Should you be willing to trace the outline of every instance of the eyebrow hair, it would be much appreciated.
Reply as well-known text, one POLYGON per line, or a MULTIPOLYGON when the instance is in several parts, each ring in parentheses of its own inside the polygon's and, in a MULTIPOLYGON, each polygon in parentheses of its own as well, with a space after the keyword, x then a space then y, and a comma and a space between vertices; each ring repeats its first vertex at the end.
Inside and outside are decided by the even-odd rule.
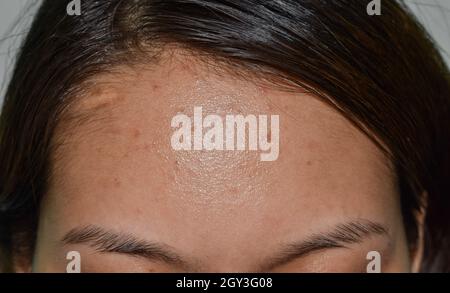
MULTIPOLYGON (((167 264, 185 268, 191 267, 181 256, 174 252, 170 246, 160 243, 140 239, 129 233, 122 233, 104 229, 94 225, 90 225, 82 227, 78 227, 71 230, 60 240, 65 244, 86 244, 98 251, 104 253, 115 253, 124 254, 137 257, 142 257, 151 261, 161 261, 167 264)), ((268 271, 282 265, 317 251, 336 248, 349 248, 348 245, 361 243, 369 237, 377 235, 383 235, 388 236, 388 229, 382 225, 368 220, 359 219, 350 222, 339 224, 335 226, 327 232, 316 233, 311 235, 304 240, 284 245, 279 253, 274 257, 269 258, 259 266, 259 271, 268 271)))
POLYGON ((105 253, 114 253, 125 254, 130 256, 141 257, 153 261, 161 261, 171 265, 183 267, 187 267, 187 263, 167 245, 140 239, 129 233, 118 233, 111 230, 106 230, 100 227, 92 225, 82 227, 78 227, 71 230, 60 240, 65 244, 87 244, 98 252, 105 253))
POLYGON ((321 250, 337 248, 349 248, 349 245, 361 243, 370 237, 380 235, 389 237, 388 228, 378 223, 363 219, 359 219, 350 222, 339 224, 335 226, 327 232, 317 233, 311 235, 305 240, 284 245, 284 249, 275 257, 273 257, 265 264, 260 266, 260 271, 268 271, 274 268, 310 254, 321 250))

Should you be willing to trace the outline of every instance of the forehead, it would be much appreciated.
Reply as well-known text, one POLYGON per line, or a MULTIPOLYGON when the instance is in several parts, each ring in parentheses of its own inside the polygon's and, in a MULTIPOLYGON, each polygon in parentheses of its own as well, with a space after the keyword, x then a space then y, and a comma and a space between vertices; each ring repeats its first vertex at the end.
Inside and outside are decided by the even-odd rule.
POLYGON ((395 184, 386 159, 372 142, 336 111, 308 93, 283 91, 230 73, 220 72, 190 59, 178 57, 141 69, 124 69, 119 74, 101 77, 96 81, 97 85, 73 106, 69 115, 86 119, 66 119, 55 135, 59 145, 53 161, 53 175, 50 190, 46 200, 52 208, 55 217, 64 216, 68 223, 86 224, 93 223, 123 228, 127 231, 145 229, 155 238, 165 237, 164 241, 175 244, 183 234, 183 241, 189 241, 188 231, 195 231, 196 236, 218 234, 217 241, 251 236, 255 239, 268 237, 263 231, 272 228, 272 236, 298 234, 299 226, 305 226, 305 234, 313 224, 319 226, 334 220, 349 217, 376 217, 393 214, 395 210, 395 184), (181 112, 192 118, 195 107, 202 107, 204 114, 214 114, 224 117, 229 114, 256 115, 279 115, 279 158, 271 162, 261 161, 258 152, 242 151, 174 151, 170 142, 174 130, 171 126, 171 119, 181 112))

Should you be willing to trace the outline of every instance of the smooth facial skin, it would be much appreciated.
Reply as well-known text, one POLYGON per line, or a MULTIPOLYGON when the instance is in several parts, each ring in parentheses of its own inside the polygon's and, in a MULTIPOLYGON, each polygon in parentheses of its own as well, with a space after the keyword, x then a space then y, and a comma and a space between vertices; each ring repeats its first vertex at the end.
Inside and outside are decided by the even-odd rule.
POLYGON ((383 272, 411 271, 411 263, 404 231, 395 179, 388 161, 376 145, 336 111, 311 94, 287 92, 269 84, 263 84, 230 72, 216 70, 191 57, 175 52, 162 58, 158 63, 135 68, 121 68, 120 73, 99 76, 94 87, 70 109, 55 135, 55 143, 60 145, 53 157, 53 172, 49 191, 42 203, 37 243, 32 270, 38 272, 66 272, 66 253, 75 250, 81 253, 81 272, 366 272, 368 251, 376 250, 381 254, 381 268, 383 272), (237 151, 174 151, 169 143, 172 135, 171 118, 181 112, 192 117, 194 106, 202 106, 205 114, 280 115, 280 150, 278 160, 271 162, 260 161, 259 152, 237 151))

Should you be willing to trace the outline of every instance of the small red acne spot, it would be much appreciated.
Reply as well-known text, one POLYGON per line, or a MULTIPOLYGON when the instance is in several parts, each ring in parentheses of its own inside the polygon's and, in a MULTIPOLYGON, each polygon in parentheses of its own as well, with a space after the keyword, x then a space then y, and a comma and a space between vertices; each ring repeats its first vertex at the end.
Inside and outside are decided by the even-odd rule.
POLYGON ((237 195, 239 190, 238 189, 237 187, 231 187, 229 190, 229 192, 233 195, 237 195))
POLYGON ((186 109, 187 108, 179 106, 175 108, 175 112, 178 113, 184 113, 186 109))
POLYGON ((121 183, 119 179, 118 178, 114 178, 114 181, 113 182, 115 187, 120 187, 121 185, 121 183))
POLYGON ((134 129, 132 134, 134 138, 139 138, 141 135, 141 131, 138 129, 134 129))
POLYGON ((143 213, 142 210, 143 209, 138 208, 137 207, 136 212, 137 215, 141 215, 143 213))
POLYGON ((160 87, 159 85, 155 84, 152 86, 153 91, 157 91, 160 87))

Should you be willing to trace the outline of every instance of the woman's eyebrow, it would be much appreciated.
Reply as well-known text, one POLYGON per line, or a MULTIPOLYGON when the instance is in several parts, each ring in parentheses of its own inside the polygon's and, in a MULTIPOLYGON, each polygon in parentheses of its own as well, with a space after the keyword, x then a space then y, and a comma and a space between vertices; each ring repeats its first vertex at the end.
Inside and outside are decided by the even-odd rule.
POLYGON ((165 263, 179 267, 188 267, 187 262, 184 261, 181 256, 174 252, 173 249, 166 244, 139 239, 130 233, 123 233, 105 229, 94 225, 87 225, 89 226, 78 227, 69 231, 61 240, 65 245, 74 244, 87 244, 98 252, 107 253, 117 253, 137 257, 141 257, 151 261, 161 261, 165 263))
MULTIPOLYGON (((179 254, 175 253, 173 249, 166 244, 139 239, 131 234, 127 233, 116 232, 92 225, 71 229, 61 240, 65 245, 72 244, 86 244, 100 252, 113 253, 118 253, 137 257, 141 257, 151 261, 159 261, 189 270, 189 264, 179 254)), ((368 220, 359 219, 345 223, 338 224, 328 231, 311 234, 304 240, 283 245, 281 251, 277 253, 275 257, 268 258, 256 271, 267 272, 277 267, 317 251, 336 248, 348 248, 348 245, 353 244, 361 243, 369 237, 379 235, 389 237, 388 229, 382 225, 368 220)))
POLYGON ((349 248, 348 245, 361 243, 371 237, 379 235, 385 237, 389 237, 388 228, 379 223, 363 219, 359 219, 343 223, 339 223, 329 230, 324 232, 314 233, 300 241, 283 245, 281 251, 277 253, 275 257, 270 258, 260 266, 259 271, 268 271, 314 252, 327 249, 340 248, 349 248))

